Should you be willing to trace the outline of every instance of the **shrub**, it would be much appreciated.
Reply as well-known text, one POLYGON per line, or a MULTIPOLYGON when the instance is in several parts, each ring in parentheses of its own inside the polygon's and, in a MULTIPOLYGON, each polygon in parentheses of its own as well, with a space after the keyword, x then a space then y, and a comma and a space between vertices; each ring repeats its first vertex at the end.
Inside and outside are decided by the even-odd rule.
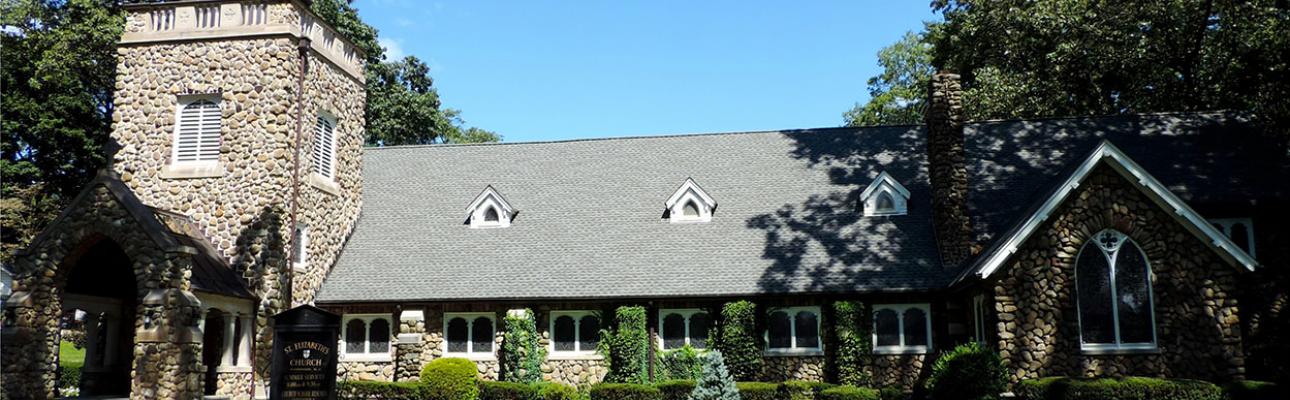
POLYGON ((1007 371, 997 353, 976 342, 971 342, 956 347, 950 351, 941 355, 933 364, 926 385, 931 398, 940 400, 957 399, 996 399, 1007 389, 1007 371))
POLYGON ((63 389, 68 388, 79 389, 81 378, 82 366, 60 365, 58 372, 58 389, 63 389))
POLYGON ((831 388, 821 391, 816 397, 817 400, 886 400, 881 396, 880 391, 873 389, 845 385, 831 388))
POLYGON ((906 396, 904 390, 898 388, 892 387, 884 387, 879 390, 881 400, 902 400, 906 399, 906 396))
POLYGON ((728 369, 736 380, 750 380, 757 379, 763 368, 762 350, 756 325, 756 307, 754 303, 747 301, 737 301, 724 304, 721 313, 720 330, 714 347, 723 353, 728 369))
POLYGON ((1024 380, 1015 385, 1013 390, 1019 400, 1101 400, 1105 399, 1130 400, 1221 400, 1223 395, 1220 389, 1212 383, 1192 380, 1172 380, 1153 378, 1132 377, 1116 379, 1109 378, 1093 379, 1058 377, 1024 380))
POLYGON ((537 388, 537 398, 541 400, 580 400, 579 392, 573 387, 557 383, 543 382, 535 385, 537 388))
POLYGON ((479 381, 479 400, 533 400, 537 395, 538 390, 537 386, 523 383, 513 382, 483 381, 479 381))
POLYGON ((668 380, 660 382, 655 385, 660 392, 663 400, 684 400, 688 399, 696 384, 693 380, 668 380))
POLYGON ((865 356, 871 354, 870 317, 865 311, 865 305, 858 301, 838 301, 833 304, 834 320, 834 332, 837 342, 837 347, 834 357, 834 369, 838 382, 844 385, 863 386, 871 383, 871 376, 863 370, 865 356))
POLYGON ((1229 400, 1273 400, 1290 398, 1290 393, 1281 390, 1276 383, 1259 381, 1241 381, 1229 383, 1223 387, 1225 398, 1229 400))
POLYGON ((615 323, 611 330, 602 331, 601 336, 609 367, 609 371, 605 377, 605 382, 618 383, 645 383, 648 379, 649 340, 646 328, 646 311, 644 307, 636 306, 624 306, 617 308, 615 316, 615 323))
POLYGON ((814 400, 816 391, 810 382, 800 381, 788 381, 780 384, 777 389, 777 398, 780 400, 814 400))
POLYGON ((698 352, 688 344, 679 349, 661 352, 658 357, 658 367, 657 374, 661 379, 670 380, 698 380, 702 373, 702 365, 700 361, 698 352))
POLYGON ((624 383, 604 383, 591 386, 589 393, 591 400, 661 400, 662 396, 660 390, 650 385, 624 383))
POLYGON ((756 382, 737 382, 736 386, 740 394, 742 400, 777 400, 777 395, 778 385, 774 383, 756 382))
POLYGON ((740 400, 739 392, 732 377, 727 370, 722 354, 718 351, 711 351, 702 358, 702 376, 689 396, 689 400, 740 400))
POLYGON ((531 383, 541 381, 541 364, 546 355, 546 349, 538 343, 540 339, 536 326, 536 322, 533 312, 527 308, 517 313, 508 313, 505 318, 505 328, 499 356, 499 367, 502 381, 512 382, 531 383))
POLYGON ((425 385, 426 397, 431 400, 474 400, 478 398, 479 389, 478 385, 477 368, 474 362, 463 358, 440 358, 432 361, 421 371, 421 381, 425 385))
POLYGON ((344 400, 417 400, 426 398, 425 387, 419 382, 388 382, 366 381, 339 381, 337 385, 337 399, 344 400))

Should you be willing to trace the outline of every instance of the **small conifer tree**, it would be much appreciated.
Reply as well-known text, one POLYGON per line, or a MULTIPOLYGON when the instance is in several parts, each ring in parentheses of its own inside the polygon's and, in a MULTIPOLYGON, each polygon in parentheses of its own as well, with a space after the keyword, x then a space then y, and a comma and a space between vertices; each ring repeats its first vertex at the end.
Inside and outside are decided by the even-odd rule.
POLYGON ((702 375, 689 396, 688 400, 740 400, 740 396, 734 380, 727 370, 722 356, 719 351, 712 351, 703 357, 702 375))

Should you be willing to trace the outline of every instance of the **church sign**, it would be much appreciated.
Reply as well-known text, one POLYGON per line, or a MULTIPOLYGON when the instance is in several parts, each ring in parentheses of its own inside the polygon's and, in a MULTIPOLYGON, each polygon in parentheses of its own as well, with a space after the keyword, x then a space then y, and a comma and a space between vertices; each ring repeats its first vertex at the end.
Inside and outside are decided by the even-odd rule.
POLYGON ((270 394, 270 400, 311 400, 322 399, 331 400, 336 398, 337 347, 341 316, 307 305, 303 305, 273 316, 274 328, 270 394))

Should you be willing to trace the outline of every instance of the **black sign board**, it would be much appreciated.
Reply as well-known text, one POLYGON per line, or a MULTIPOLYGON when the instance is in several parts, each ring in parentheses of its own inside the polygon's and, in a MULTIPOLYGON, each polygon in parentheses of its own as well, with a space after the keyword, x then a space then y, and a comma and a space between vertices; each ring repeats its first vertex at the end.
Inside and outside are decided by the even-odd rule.
POLYGON ((341 316, 307 305, 303 305, 273 316, 274 330, 270 394, 270 400, 312 400, 321 399, 332 400, 336 398, 337 348, 341 316))

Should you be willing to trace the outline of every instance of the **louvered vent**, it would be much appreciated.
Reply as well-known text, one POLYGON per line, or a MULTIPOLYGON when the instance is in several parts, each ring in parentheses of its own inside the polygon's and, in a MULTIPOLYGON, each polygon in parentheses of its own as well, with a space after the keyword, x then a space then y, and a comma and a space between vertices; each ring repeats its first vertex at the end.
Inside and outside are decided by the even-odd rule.
POLYGON ((203 99, 188 104, 181 110, 177 126, 175 141, 174 161, 179 163, 198 162, 208 161, 213 162, 218 161, 220 143, 221 115, 218 103, 203 99))
POLYGON ((334 122, 322 116, 319 116, 315 128, 315 140, 312 155, 313 163, 313 172, 329 179, 333 177, 335 144, 334 129, 334 122))

